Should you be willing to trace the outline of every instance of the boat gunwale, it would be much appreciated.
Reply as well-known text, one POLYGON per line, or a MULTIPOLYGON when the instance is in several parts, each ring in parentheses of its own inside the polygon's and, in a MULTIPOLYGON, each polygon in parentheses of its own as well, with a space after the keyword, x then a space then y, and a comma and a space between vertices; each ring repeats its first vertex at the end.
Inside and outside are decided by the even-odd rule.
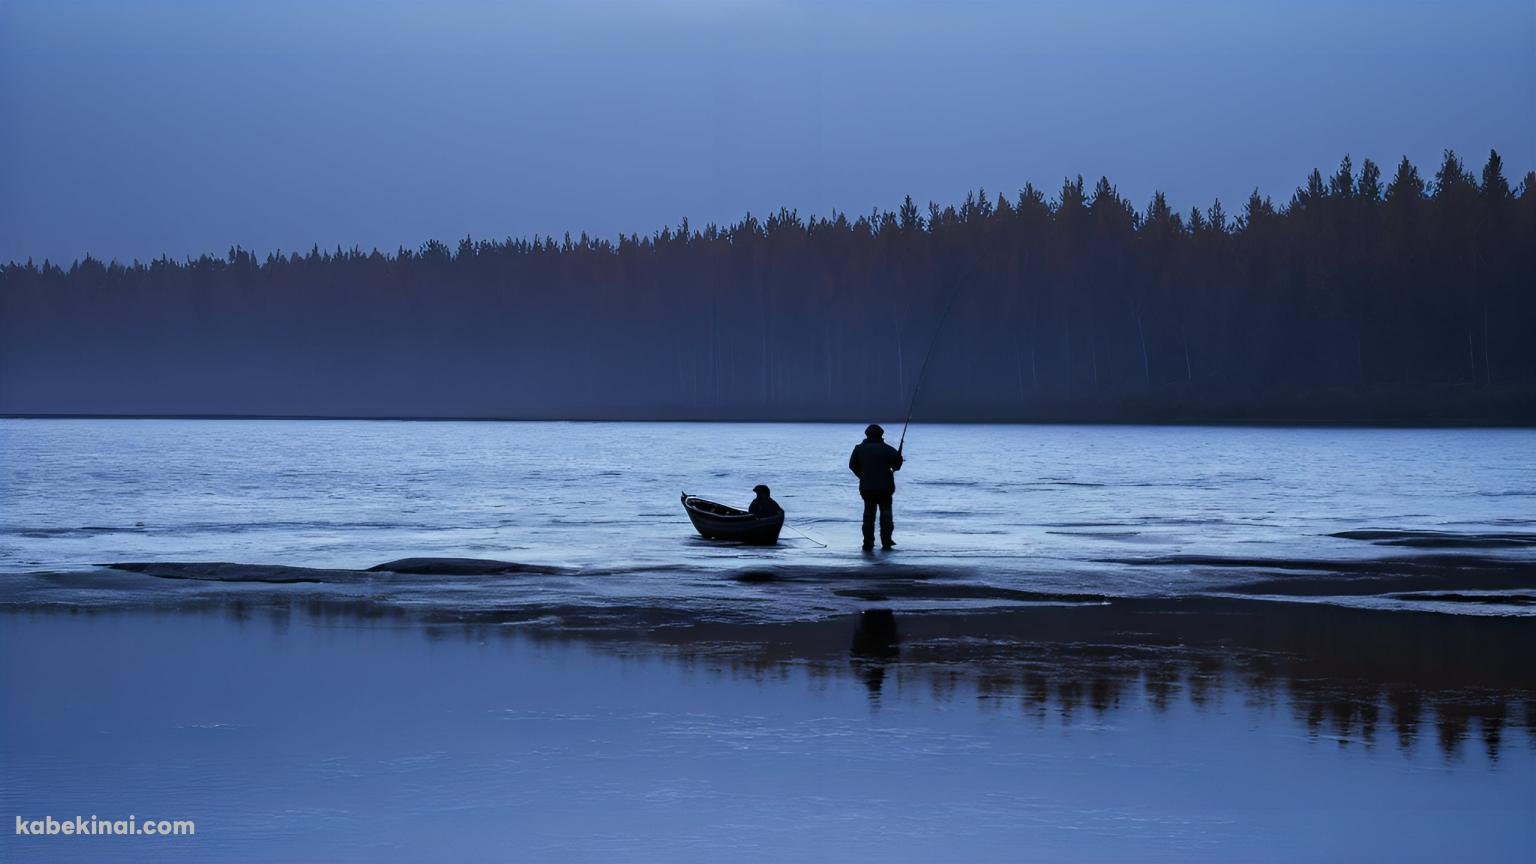
POLYGON ((784 525, 785 515, 783 511, 765 517, 684 492, 681 496, 682 503, 695 529, 708 540, 732 540, 762 545, 775 544, 784 525), (729 514, 717 514, 697 506, 694 502, 715 506, 733 512, 729 514))

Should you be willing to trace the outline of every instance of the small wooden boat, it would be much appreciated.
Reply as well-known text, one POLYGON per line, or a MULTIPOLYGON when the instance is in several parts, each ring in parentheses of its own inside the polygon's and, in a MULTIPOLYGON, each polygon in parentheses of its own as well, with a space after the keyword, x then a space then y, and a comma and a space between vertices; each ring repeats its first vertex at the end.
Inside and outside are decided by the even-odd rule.
POLYGON ((717 540, 730 540, 753 545, 771 545, 776 544, 785 519, 782 512, 769 516, 756 516, 746 511, 690 495, 684 492, 681 497, 682 504, 694 526, 702 537, 717 540))

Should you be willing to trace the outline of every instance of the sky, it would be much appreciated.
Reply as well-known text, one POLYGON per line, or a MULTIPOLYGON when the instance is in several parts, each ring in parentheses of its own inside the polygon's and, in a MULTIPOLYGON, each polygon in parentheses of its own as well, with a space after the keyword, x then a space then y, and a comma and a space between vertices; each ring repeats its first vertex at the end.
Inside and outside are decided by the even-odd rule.
POLYGON ((908 193, 919 201, 958 202, 971 188, 1013 194, 1028 180, 1054 192, 1068 175, 1106 176, 1140 207, 1159 189, 1181 210, 1220 198, 1233 212, 1255 187, 1283 201, 1314 166, 1330 171, 1346 153, 1390 165, 1406 155, 1430 175, 1448 147, 1477 169, 1496 147, 1512 180, 1536 166, 1536 4, 1530 0, 1109 2, 626 0, 377 2, 0 0, 0 260, 185 257, 242 246, 258 251, 419 246, 428 239, 651 232, 686 218, 696 227, 789 207, 804 215, 894 209, 908 193))

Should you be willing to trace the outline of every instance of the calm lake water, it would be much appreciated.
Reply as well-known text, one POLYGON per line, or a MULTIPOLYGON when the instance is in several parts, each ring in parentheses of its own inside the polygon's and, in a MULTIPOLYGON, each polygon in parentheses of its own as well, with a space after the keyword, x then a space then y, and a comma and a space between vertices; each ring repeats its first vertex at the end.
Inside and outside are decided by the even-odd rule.
POLYGON ((1311 725, 1297 695, 1218 670, 1169 689, 1078 674, 1056 682, 1040 697, 984 683, 944 665, 892 665, 876 697, 852 661, 815 655, 785 664, 757 663, 717 646, 668 655, 624 645, 530 638, 515 631, 439 633, 378 624, 192 615, 12 615, 0 616, 0 670, 5 682, 0 810, 6 815, 188 818, 198 825, 195 838, 19 837, 0 831, 0 858, 35 861, 932 861, 1527 861, 1536 843, 1536 757, 1527 730, 1508 728, 1495 749, 1474 738, 1444 752, 1427 716, 1403 739, 1384 714, 1375 733, 1311 725))
POLYGON ((0 429, 0 860, 205 861, 1018 861, 1531 861, 1536 849, 1536 431, 915 426, 898 484, 896 553, 862 556, 848 455, 861 429, 832 425, 1 420, 0 429), (757 482, 769 483, 797 529, 769 550, 712 544, 696 538, 676 499, 680 490, 743 504, 757 482), (195 819, 196 838, 21 837, 13 818, 195 819), (391 559, 432 556, 506 560, 551 568, 488 575, 360 571, 391 559), (151 573, 104 567, 110 562, 160 562, 151 573))
MULTIPOLYGON (((832 600, 714 578, 722 568, 911 565, 1011 589, 1133 596, 1188 593, 1249 579, 1252 567, 1183 566, 1188 555, 1291 561, 1398 558, 1425 550, 1327 535, 1364 529, 1525 538, 1518 545, 1474 550, 1478 555, 1532 561, 1536 537, 1536 430, 1434 430, 920 425, 912 428, 896 500, 898 552, 868 560, 858 554, 860 503, 846 457, 863 433, 857 426, 809 424, 700 424, 99 420, 2 420, 0 432, 0 573, 83 570, 114 561, 209 561, 359 568, 406 556, 473 556, 573 568, 586 574, 626 572, 626 579, 562 580, 548 589, 582 602, 752 602, 766 613, 800 617, 832 600), (781 545, 770 550, 722 547, 697 539, 677 500, 681 490, 744 506, 757 482, 769 484, 790 517, 781 545), (1124 563, 1174 558, 1166 567, 1124 563)), ((1336 601, 1400 606, 1402 601, 1375 596, 1336 601)), ((1528 615, 1532 606, 1458 610, 1528 615)))

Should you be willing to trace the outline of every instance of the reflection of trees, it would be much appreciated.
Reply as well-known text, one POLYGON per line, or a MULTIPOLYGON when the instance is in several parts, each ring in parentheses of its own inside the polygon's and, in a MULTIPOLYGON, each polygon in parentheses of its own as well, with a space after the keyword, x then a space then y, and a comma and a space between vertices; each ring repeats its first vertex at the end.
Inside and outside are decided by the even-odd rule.
MULTIPOLYGON (((1069 724, 1146 704, 1153 712, 1221 710, 1235 697, 1250 711, 1284 706, 1314 736, 1368 749, 1389 741, 1406 752, 1428 732, 1447 758, 1459 758, 1464 741, 1477 736, 1491 760, 1510 744, 1509 728, 1519 728, 1527 746, 1536 745, 1536 669, 1529 662, 1536 625, 1525 619, 1354 610, 1317 604, 1214 600, 1125 600, 1102 606, 1024 608, 966 615, 916 614, 860 620, 844 618, 793 624, 683 624, 680 614, 651 612, 647 624, 574 610, 559 627, 510 627, 506 612, 444 620, 435 613, 361 599, 292 598, 279 594, 227 602, 206 598, 183 608, 222 614, 241 627, 266 617, 280 634, 297 614, 324 625, 413 625, 429 639, 575 641, 598 651, 681 664, 686 668, 759 680, 787 679, 801 671, 819 688, 850 677, 866 687, 872 704, 901 699, 947 702, 972 698, 989 710, 1016 711, 1027 717, 1069 724)), ((516 621, 547 620, 551 610, 541 610, 516 621)))
POLYGON ((1231 696, 1252 710, 1285 705, 1313 736, 1337 739, 1339 746, 1377 747, 1386 723, 1398 748, 1409 751, 1429 726, 1446 758, 1457 757, 1466 738, 1479 736, 1490 759, 1497 759, 1511 724, 1523 727, 1526 744, 1536 744, 1536 670, 1528 662, 1536 630, 1526 619, 1355 610, 1324 605, 1217 600, 1174 601, 1119 601, 1106 606, 1028 608, 964 615, 911 614, 895 619, 845 619, 793 625, 704 625, 629 631, 596 631, 579 635, 546 630, 519 631, 473 624, 455 625, 473 640, 518 632, 535 639, 580 640, 617 651, 653 652, 729 675, 757 679, 782 678, 797 667, 818 681, 851 675, 866 687, 874 705, 883 699, 976 700, 993 708, 1012 705, 1025 715, 1067 724, 1144 703, 1158 713, 1186 704, 1197 710, 1219 710, 1231 696))
POLYGON ((1230 695, 1240 695, 1246 709, 1257 710, 1277 701, 1285 704, 1314 737, 1335 739, 1341 746, 1376 747, 1383 725, 1389 723, 1398 746, 1407 751, 1429 723, 1446 757, 1456 756, 1463 741, 1474 734, 1480 736, 1490 759, 1498 759, 1506 724, 1523 721, 1529 738, 1536 730, 1529 722, 1533 695, 1530 691, 1492 694, 1478 688, 1423 689, 1401 684, 1389 689, 1365 679, 1318 679, 1301 662, 1277 664, 1269 656, 1257 660, 1238 651, 1215 658, 1201 648, 1179 653, 1189 656, 1133 657, 1109 660, 1062 652, 1046 658, 1042 645, 1019 643, 1018 671, 1010 675, 984 664, 966 679, 953 663, 925 666, 915 646, 903 663, 903 683, 923 683, 927 695, 943 701, 970 695, 993 705, 1013 700, 1022 712, 1043 719, 1054 713, 1064 725, 1073 723, 1087 710, 1098 716, 1135 704, 1142 697, 1156 713, 1166 712, 1183 700, 1197 710, 1215 710, 1230 695), (1511 705, 1525 709, 1523 719, 1511 705))
MULTIPOLYGON (((1145 703, 1158 713, 1186 704, 1197 710, 1219 710, 1229 697, 1238 697, 1248 709, 1284 706, 1315 736, 1335 739, 1341 747, 1374 748, 1385 738, 1407 751, 1429 727, 1446 757, 1457 757, 1466 738, 1479 736, 1490 759, 1497 759, 1510 725, 1523 726, 1526 743, 1536 742, 1536 672, 1521 660, 1531 655, 1533 624, 1517 619, 1353 610, 1322 605, 1211 600, 1123 601, 1100 607, 1025 609, 962 616, 902 615, 900 655, 884 657, 878 669, 884 698, 976 699, 993 708, 1013 704, 1026 715, 1068 723, 1145 703)), ((714 642, 709 655, 717 670, 756 678, 790 660, 805 661, 819 675, 856 674, 870 686, 870 657, 838 652, 832 639, 811 639, 815 626, 785 641, 743 640, 727 651, 714 642)), ((694 655, 698 649, 685 638, 664 640, 667 650, 694 655)))

